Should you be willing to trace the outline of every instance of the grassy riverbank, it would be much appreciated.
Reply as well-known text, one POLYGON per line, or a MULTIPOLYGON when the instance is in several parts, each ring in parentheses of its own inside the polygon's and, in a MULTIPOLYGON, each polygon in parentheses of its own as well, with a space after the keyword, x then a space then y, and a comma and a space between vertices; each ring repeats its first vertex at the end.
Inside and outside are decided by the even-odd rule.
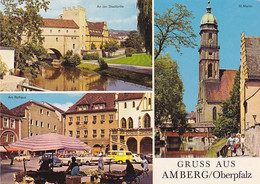
POLYGON ((124 57, 112 59, 105 59, 105 60, 107 63, 118 64, 132 65, 141 66, 152 66, 152 59, 150 55, 146 54, 135 54, 131 57, 124 57))
POLYGON ((102 70, 99 69, 99 65, 87 63, 82 63, 76 67, 82 71, 88 72, 93 74, 98 73, 102 75, 103 75, 119 79, 131 82, 136 83, 150 87, 152 87, 152 76, 147 74, 139 73, 138 73, 131 71, 120 69, 114 68, 110 68, 102 70))
POLYGON ((223 146, 226 144, 227 140, 226 138, 220 138, 222 139, 218 139, 216 143, 210 148, 205 156, 206 157, 217 157, 216 152, 218 150, 223 146))

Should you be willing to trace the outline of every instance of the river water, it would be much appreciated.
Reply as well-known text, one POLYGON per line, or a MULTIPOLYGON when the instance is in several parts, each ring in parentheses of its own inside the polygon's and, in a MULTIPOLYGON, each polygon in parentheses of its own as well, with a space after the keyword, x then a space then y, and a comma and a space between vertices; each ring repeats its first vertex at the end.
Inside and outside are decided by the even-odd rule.
POLYGON ((200 138, 194 138, 192 142, 178 142, 180 143, 174 142, 168 142, 167 144, 163 145, 156 145, 155 148, 155 156, 161 158, 189 158, 204 157, 208 150, 211 145, 211 143, 200 141, 202 140, 195 140, 198 139, 202 139, 200 138))
POLYGON ((109 77, 98 75, 100 74, 90 73, 84 72, 76 68, 68 67, 61 67, 59 68, 52 68, 42 69, 40 75, 33 81, 33 85, 42 88, 49 90, 56 91, 148 91, 152 90, 151 88, 146 86, 125 81, 109 77))

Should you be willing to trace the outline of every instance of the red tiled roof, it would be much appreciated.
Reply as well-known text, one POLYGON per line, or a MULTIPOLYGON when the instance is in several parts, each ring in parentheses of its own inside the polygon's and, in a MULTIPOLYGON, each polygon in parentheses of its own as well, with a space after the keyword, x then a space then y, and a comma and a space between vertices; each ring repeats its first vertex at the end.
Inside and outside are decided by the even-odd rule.
POLYGON ((35 101, 31 101, 33 100, 29 101, 16 107, 12 109, 11 108, 11 112, 17 116, 24 117, 25 113, 25 109, 33 104, 37 105, 50 110, 53 111, 54 111, 54 110, 35 101))
POLYGON ((224 100, 225 100, 230 97, 230 92, 232 88, 233 85, 236 72, 236 70, 220 70, 220 81, 205 81, 206 97, 207 102, 212 103, 219 103, 224 100))
POLYGON ((88 29, 89 27, 89 32, 91 36, 102 36, 102 34, 104 27, 105 23, 103 22, 91 22, 87 21, 88 29))
POLYGON ((120 93, 118 96, 118 101, 130 100, 137 99, 142 99, 142 98, 144 94, 145 93, 120 93))
POLYGON ((77 24, 72 20, 56 19, 44 18, 43 21, 44 22, 44 26, 43 27, 61 28, 70 28, 77 29, 79 28, 77 24))
POLYGON ((72 106, 65 112, 65 114, 72 113, 91 112, 99 112, 110 111, 115 110, 115 93, 89 93, 87 94, 86 94, 72 106), (101 109, 92 109, 93 104, 106 104, 105 108, 101 109), (86 110, 80 110, 82 111, 77 110, 77 106, 79 106, 80 105, 88 105, 90 109, 86 110))
POLYGON ((12 110, 9 110, 1 101, 0 103, 0 114, 5 114, 13 116, 15 115, 10 111, 12 110))
POLYGON ((245 37, 246 53, 246 59, 248 70, 248 78, 251 79, 260 79, 260 37, 245 37))

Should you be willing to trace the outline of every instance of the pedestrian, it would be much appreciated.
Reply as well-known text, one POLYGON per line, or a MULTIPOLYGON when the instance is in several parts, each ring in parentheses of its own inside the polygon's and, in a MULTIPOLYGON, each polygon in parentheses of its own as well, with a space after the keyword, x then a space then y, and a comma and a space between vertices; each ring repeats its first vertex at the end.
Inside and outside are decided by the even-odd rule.
POLYGON ((103 171, 104 169, 104 162, 102 154, 99 158, 98 163, 98 169, 99 171, 103 171))
POLYGON ((73 157, 71 158, 72 162, 67 169, 66 172, 67 173, 72 176, 79 174, 79 167, 77 163, 76 164, 76 159, 77 158, 73 157))
POLYGON ((126 173, 124 177, 124 178, 127 182, 131 182, 134 181, 135 177, 135 172, 134 168, 132 164, 129 160, 126 160, 127 167, 126 168, 123 172, 124 172, 126 173))
POLYGON ((245 136, 243 133, 241 136, 241 146, 240 146, 242 153, 243 156, 245 152, 245 136))
POLYGON ((14 157, 14 155, 13 150, 10 154, 10 158, 11 160, 10 165, 13 165, 14 157))
POLYGON ((229 138, 228 139, 227 143, 229 147, 228 149, 229 151, 229 155, 231 158, 234 151, 234 138, 232 133, 231 133, 229 138))
POLYGON ((240 143, 239 134, 238 134, 234 136, 234 153, 237 157, 237 151, 240 146, 240 143))
POLYGON ((143 177, 144 177, 145 173, 148 177, 148 170, 149 172, 148 166, 148 162, 146 158, 146 156, 142 156, 141 159, 142 157, 141 167, 142 165, 143 177))

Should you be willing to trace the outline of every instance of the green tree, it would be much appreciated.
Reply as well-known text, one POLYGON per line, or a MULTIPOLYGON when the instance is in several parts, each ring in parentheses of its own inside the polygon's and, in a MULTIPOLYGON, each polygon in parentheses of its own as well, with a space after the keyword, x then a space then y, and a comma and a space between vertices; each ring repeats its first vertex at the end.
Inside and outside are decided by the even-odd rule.
POLYGON ((8 69, 7 65, 3 60, 2 62, 2 58, 0 55, 0 77, 2 77, 6 75, 8 71, 8 69))
POLYGON ((186 113, 185 106, 183 102, 183 95, 184 91, 183 87, 183 83, 180 76, 177 63, 168 55, 162 57, 162 56, 155 60, 155 123, 157 126, 163 124, 161 123, 169 121, 173 124, 173 129, 181 134, 183 134, 185 130, 186 126, 186 119, 185 121, 186 113))
POLYGON ((151 56, 152 52, 152 0, 137 0, 137 6, 139 10, 138 19, 137 17, 138 23, 138 29, 144 41, 144 46, 146 50, 147 53, 148 51, 151 56))
POLYGON ((157 58, 166 47, 170 45, 174 46, 177 51, 178 52, 182 51, 179 49, 183 46, 186 47, 190 47, 194 48, 196 45, 194 41, 195 41, 196 36, 193 32, 193 28, 191 25, 191 20, 189 19, 193 19, 192 11, 188 11, 185 5, 181 5, 177 3, 175 3, 175 4, 172 8, 168 9, 167 10, 164 14, 160 15, 160 14, 155 12, 155 19, 154 17, 155 25, 155 59, 157 58))
POLYGON ((111 55, 111 54, 119 49, 119 47, 116 40, 111 40, 107 42, 105 42, 104 47, 104 51, 109 53, 109 58, 111 55))
POLYGON ((133 48, 139 53, 143 52, 142 51, 142 47, 143 43, 142 39, 137 31, 130 31, 130 34, 129 32, 128 37, 125 42, 125 47, 129 47, 133 48))
POLYGON ((232 89, 230 93, 230 98, 222 102, 221 106, 222 110, 222 113, 218 115, 220 116, 219 117, 214 123, 216 126, 213 133, 218 137, 223 137, 228 133, 237 133, 240 129, 240 71, 238 70, 234 79, 234 83, 232 89))
POLYGON ((68 50, 65 55, 63 59, 63 64, 67 66, 70 66, 74 67, 80 64, 81 63, 80 59, 81 61, 79 54, 75 53, 77 54, 75 54, 74 55, 72 50, 68 50))
POLYGON ((43 58, 43 54, 46 54, 45 50, 42 45, 44 39, 41 34, 43 32, 40 28, 43 24, 43 20, 39 13, 42 10, 47 11, 48 7, 49 1, 43 0, 2 0, 1 3, 4 7, 4 12, 0 13, 7 18, 1 20, 0 24, 1 30, 1 36, 0 45, 2 46, 11 47, 15 48, 15 70, 17 70, 19 63, 24 63, 28 60, 32 61, 38 59, 43 58))

